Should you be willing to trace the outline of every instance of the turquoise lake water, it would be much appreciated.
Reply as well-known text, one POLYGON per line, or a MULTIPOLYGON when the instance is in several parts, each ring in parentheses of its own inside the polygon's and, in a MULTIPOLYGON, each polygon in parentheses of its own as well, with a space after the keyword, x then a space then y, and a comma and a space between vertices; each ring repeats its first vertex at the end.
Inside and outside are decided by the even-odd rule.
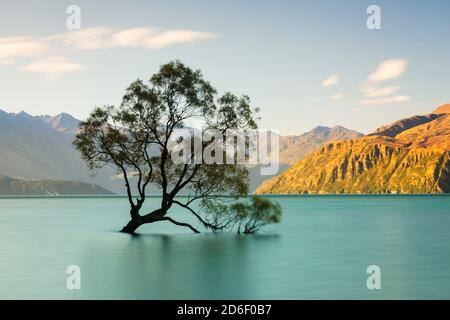
MULTIPOLYGON (((450 299, 450 195, 433 196, 300 196, 272 197, 283 206, 283 220, 278 226, 268 228, 259 235, 243 236, 232 234, 192 234, 189 230, 164 222, 139 228, 140 235, 132 236, 116 232, 128 221, 127 199, 117 197, 58 198, 0 198, 0 298, 9 299, 201 299, 450 299), (66 267, 77 264, 81 269, 81 290, 67 290, 66 285, 66 267), (381 290, 368 290, 366 284, 368 265, 378 265, 381 269, 381 290)), ((185 212, 177 208, 172 215, 180 220, 193 221, 185 212)), ((148 209, 159 202, 159 198, 149 198, 148 209)))

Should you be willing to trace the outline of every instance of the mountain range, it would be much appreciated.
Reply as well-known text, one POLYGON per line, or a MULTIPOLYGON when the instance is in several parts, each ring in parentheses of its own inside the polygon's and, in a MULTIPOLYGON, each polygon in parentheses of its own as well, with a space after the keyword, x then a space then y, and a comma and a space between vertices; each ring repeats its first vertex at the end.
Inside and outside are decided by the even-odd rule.
POLYGON ((80 182, 67 181, 61 180, 28 180, 16 179, 6 176, 0 176, 0 195, 52 195, 56 196, 65 195, 89 195, 93 194, 98 195, 109 195, 113 193, 97 185, 80 182))
POLYGON ((311 130, 300 135, 280 136, 280 163, 292 165, 303 158, 316 148, 330 142, 340 140, 352 140, 363 136, 363 134, 340 126, 327 127, 323 126, 318 126, 311 130))
POLYGON ((363 136, 363 134, 340 126, 327 127, 325 126, 318 126, 309 131, 299 135, 295 135, 279 136, 279 170, 273 175, 261 175, 260 172, 261 165, 254 166, 249 168, 249 192, 253 193, 262 183, 286 171, 289 167, 305 157, 313 150, 330 142, 340 140, 351 140, 363 136))
POLYGON ((295 164, 285 172, 265 182, 256 190, 256 194, 310 194, 333 193, 446 193, 450 192, 450 103, 436 109, 430 114, 403 119, 377 129, 373 133, 357 139, 345 141, 335 141, 317 149, 295 164))
POLYGON ((105 168, 92 177, 89 173, 85 164, 80 158, 79 152, 71 144, 80 121, 68 114, 62 113, 55 116, 32 116, 25 112, 15 113, 7 113, 0 110, 0 174, 22 180, 58 180, 77 181, 92 184, 96 184, 114 192, 123 192, 122 181, 111 178, 115 176, 115 171, 111 168, 105 168))
MULTIPOLYGON (((113 168, 107 167, 97 172, 95 176, 90 175, 85 164, 80 158, 79 152, 73 147, 72 142, 80 121, 67 113, 61 113, 55 116, 44 115, 40 116, 33 116, 23 111, 19 113, 8 113, 0 110, 0 174, 21 180, 54 180, 77 181, 89 184, 95 184, 113 192, 120 194, 124 193, 123 181, 117 178, 116 172, 113 168)), ((281 173, 294 163, 304 157, 311 151, 316 148, 332 141, 354 139, 363 135, 357 132, 338 126, 332 128, 319 126, 304 134, 293 136, 280 136, 280 168, 277 174, 281 173)), ((260 176, 260 166, 250 167, 250 182, 249 191, 253 193, 261 183, 273 176, 260 176)), ((94 191, 99 189, 85 189, 94 191)))

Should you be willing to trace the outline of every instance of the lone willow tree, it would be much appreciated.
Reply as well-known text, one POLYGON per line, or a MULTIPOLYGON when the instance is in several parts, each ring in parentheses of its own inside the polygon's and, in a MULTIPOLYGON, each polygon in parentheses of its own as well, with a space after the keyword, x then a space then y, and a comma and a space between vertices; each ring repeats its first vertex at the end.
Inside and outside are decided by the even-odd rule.
POLYGON ((172 208, 178 206, 193 217, 203 229, 215 232, 226 230, 234 230, 240 233, 253 233, 266 224, 279 222, 281 214, 280 206, 266 199, 253 196, 240 202, 239 198, 248 196, 248 172, 245 164, 208 163, 196 161, 191 157, 182 164, 172 160, 170 147, 178 129, 194 129, 189 123, 201 123, 203 130, 215 129, 225 138, 228 133, 238 130, 257 129, 255 114, 258 110, 251 107, 248 96, 238 97, 228 92, 218 97, 216 90, 203 77, 199 70, 194 71, 178 61, 173 61, 160 67, 159 72, 152 76, 148 84, 140 80, 135 81, 127 88, 120 107, 108 106, 95 108, 85 122, 81 122, 74 144, 92 172, 105 166, 115 166, 125 185, 130 209, 130 220, 121 232, 134 233, 141 225, 163 221, 186 227, 197 233, 198 229, 189 223, 178 221, 168 215, 172 208), (158 207, 147 211, 144 205, 147 192, 150 186, 161 194, 161 201, 158 207))

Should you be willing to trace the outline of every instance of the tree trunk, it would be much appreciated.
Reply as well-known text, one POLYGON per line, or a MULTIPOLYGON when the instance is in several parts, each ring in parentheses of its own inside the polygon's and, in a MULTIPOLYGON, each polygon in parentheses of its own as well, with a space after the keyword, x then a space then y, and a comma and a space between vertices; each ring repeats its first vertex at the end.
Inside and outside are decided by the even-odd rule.
POLYGON ((130 220, 127 225, 122 228, 121 232, 133 234, 141 225, 155 222, 160 221, 168 221, 176 225, 190 228, 195 234, 200 232, 190 224, 186 223, 179 222, 169 217, 165 217, 167 211, 163 209, 158 209, 146 215, 130 220))
POLYGON ((141 225, 158 221, 162 218, 163 218, 166 213, 166 211, 162 209, 157 209, 152 212, 147 214, 143 216, 133 216, 132 214, 132 218, 127 224, 127 225, 122 228, 121 232, 126 233, 134 233, 141 225))
POLYGON ((127 225, 126 225, 122 228, 121 232, 125 233, 129 233, 131 234, 135 233, 135 231, 143 224, 138 220, 130 220, 127 225))

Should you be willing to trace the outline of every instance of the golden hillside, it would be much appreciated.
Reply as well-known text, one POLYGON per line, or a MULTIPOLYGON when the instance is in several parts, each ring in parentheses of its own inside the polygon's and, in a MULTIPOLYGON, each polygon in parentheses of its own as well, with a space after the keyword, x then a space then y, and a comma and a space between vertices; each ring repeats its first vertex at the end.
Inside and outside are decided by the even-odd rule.
MULTIPOLYGON (((447 109, 445 105, 432 112, 439 115, 432 120, 412 127, 405 125, 406 130, 401 130, 394 136, 373 134, 356 140, 334 142, 318 149, 294 165, 284 173, 265 182, 255 192, 259 194, 287 194, 350 193, 437 193, 450 192, 450 114, 443 112, 447 109)), ((388 125, 383 128, 390 129, 388 125)))
POLYGON ((434 111, 433 112, 434 114, 449 113, 450 113, 450 104, 444 104, 439 107, 434 111))

